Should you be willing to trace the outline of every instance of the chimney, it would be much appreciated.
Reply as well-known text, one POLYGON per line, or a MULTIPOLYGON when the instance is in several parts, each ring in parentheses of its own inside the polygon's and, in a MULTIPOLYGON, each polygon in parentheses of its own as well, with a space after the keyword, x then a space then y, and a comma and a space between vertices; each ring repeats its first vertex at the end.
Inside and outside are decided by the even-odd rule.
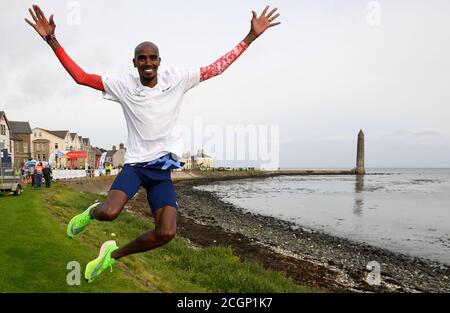
POLYGON ((120 150, 124 149, 124 144, 122 143, 119 144, 119 149, 122 149, 120 150))
POLYGON ((115 151, 116 151, 116 147, 117 146, 113 145, 112 150, 115 151))

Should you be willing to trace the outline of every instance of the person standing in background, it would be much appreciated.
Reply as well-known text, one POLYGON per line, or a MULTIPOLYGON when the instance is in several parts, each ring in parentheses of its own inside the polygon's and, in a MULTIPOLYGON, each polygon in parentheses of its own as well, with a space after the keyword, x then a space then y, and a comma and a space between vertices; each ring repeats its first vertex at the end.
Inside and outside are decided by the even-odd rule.
POLYGON ((36 187, 41 188, 42 183, 43 169, 43 168, 40 162, 38 162, 35 167, 35 181, 36 187))
POLYGON ((51 168, 48 164, 47 166, 45 166, 43 170, 43 174, 45 179, 46 188, 50 188, 51 186, 51 182, 52 176, 51 178, 52 172, 51 168))
POLYGON ((33 166, 32 165, 29 169, 29 174, 31 178, 31 185, 34 189, 35 185, 35 167, 33 166))

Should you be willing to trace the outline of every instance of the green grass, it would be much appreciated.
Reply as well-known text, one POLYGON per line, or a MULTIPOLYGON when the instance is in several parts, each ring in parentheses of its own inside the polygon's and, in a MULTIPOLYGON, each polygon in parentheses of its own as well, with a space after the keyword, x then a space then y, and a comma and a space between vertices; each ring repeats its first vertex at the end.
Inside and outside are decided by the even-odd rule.
POLYGON ((84 283, 83 274, 86 263, 97 256, 99 247, 104 241, 114 239, 120 246, 154 227, 150 222, 123 212, 118 219, 112 223, 103 223, 95 221, 83 234, 75 239, 68 238, 65 233, 66 226, 71 217, 84 210, 96 200, 101 200, 105 198, 96 194, 77 192, 57 183, 49 190, 32 190, 27 188, 21 197, 0 197, 0 210, 2 214, 0 221, 0 292, 184 292, 309 292, 313 290, 304 286, 299 286, 283 274, 270 271, 253 262, 244 262, 234 255, 230 248, 216 247, 197 249, 190 247, 185 239, 178 236, 167 245, 149 252, 131 256, 121 259, 121 265, 115 267, 113 273, 106 272, 91 284, 84 283), (71 271, 65 268, 70 261, 80 262, 82 277, 81 286, 67 286, 66 277, 71 271))
POLYGON ((64 227, 48 210, 43 201, 43 191, 27 189, 20 197, 0 197, 0 210, 1 214, 0 223, 0 292, 135 292, 145 291, 144 286, 140 286, 135 280, 116 270, 110 275, 105 275, 103 284, 88 284, 84 282, 83 270, 87 262, 95 257, 96 249, 88 246, 77 240, 72 240, 65 235, 64 227), (70 272, 66 267, 70 261, 78 261, 81 266, 81 286, 68 286, 66 279, 70 272))

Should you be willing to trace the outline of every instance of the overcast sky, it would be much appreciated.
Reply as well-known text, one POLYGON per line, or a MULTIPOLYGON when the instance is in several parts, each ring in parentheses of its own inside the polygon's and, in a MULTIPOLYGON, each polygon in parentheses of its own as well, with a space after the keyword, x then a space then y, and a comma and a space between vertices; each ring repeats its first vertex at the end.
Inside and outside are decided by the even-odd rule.
MULTIPOLYGON (((366 134, 366 167, 450 167, 450 18, 450 0, 400 0, 378 1, 346 0, 275 0, 270 2, 253 0, 210 1, 206 0, 128 1, 109 0, 81 1, 37 1, 47 15, 55 14, 57 38, 71 57, 86 71, 105 76, 115 76, 135 72, 132 62, 134 48, 140 42, 150 40, 158 45, 163 59, 162 68, 173 66, 188 68, 207 65, 234 47, 249 31, 252 9, 260 12, 267 3, 280 9, 282 25, 271 29, 255 42, 224 75, 202 84, 186 95, 180 121, 182 125, 193 127, 195 119, 201 119, 203 125, 214 125, 224 128, 228 125, 279 127, 281 167, 350 167, 355 165, 357 132, 362 128, 366 134)), ((9 119, 29 121, 32 128, 40 127, 52 130, 68 130, 90 138, 93 145, 108 148, 126 140, 126 126, 120 105, 102 99, 101 93, 75 84, 59 63, 51 50, 24 20, 33 1, 1 1, 5 10, 0 11, 0 110, 5 110, 9 119)))

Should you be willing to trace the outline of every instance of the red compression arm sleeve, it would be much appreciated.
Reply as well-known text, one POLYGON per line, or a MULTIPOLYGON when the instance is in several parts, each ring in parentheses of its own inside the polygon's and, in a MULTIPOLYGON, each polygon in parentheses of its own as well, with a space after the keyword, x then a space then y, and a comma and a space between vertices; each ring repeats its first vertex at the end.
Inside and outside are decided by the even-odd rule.
POLYGON ((225 55, 210 65, 205 67, 202 67, 200 71, 200 77, 201 75, 200 81, 202 82, 209 79, 213 77, 222 74, 249 46, 242 40, 235 48, 225 55))
POLYGON ((100 91, 105 91, 104 88, 101 76, 87 73, 82 70, 66 53, 63 48, 58 48, 55 53, 61 63, 68 72, 77 83, 83 85, 93 88, 100 91))

